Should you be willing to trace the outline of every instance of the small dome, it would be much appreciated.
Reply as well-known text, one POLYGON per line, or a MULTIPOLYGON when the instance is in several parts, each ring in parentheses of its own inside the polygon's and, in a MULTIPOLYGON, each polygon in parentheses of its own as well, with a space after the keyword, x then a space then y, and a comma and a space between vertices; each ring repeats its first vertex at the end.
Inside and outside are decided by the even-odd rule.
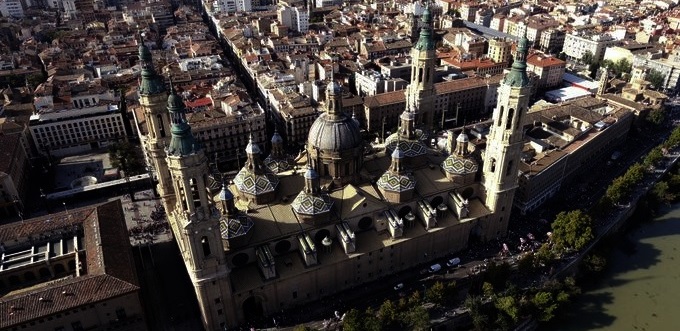
POLYGON ((174 88, 172 92, 169 96, 168 95, 167 104, 168 109, 175 110, 184 108, 184 103, 181 97, 175 93, 174 88))
POLYGON ((336 81, 332 80, 331 81, 327 87, 327 91, 329 94, 330 95, 341 95, 342 93, 342 88, 336 81))
POLYGON ((397 143, 396 147, 391 155, 392 158, 395 159, 400 159, 404 158, 404 154, 401 150, 398 144, 397 143))
POLYGON ((462 143, 469 142, 469 138, 467 134, 465 132, 461 132, 458 136, 456 140, 457 142, 462 143))
POLYGON ((271 142, 273 144, 280 144, 284 141, 278 132, 279 131, 275 131, 272 137, 271 142))
POLYGON ((245 149, 246 153, 251 154, 260 154, 260 152, 261 152, 259 147, 253 140, 253 138, 251 134, 249 141, 249 142, 245 149))
POLYGON ((467 174, 476 173, 478 169, 478 164, 471 158, 452 156, 447 157, 442 163, 441 166, 447 173, 459 175, 463 175, 467 174))
POLYGON ((409 111, 405 111, 401 114, 400 118, 406 120, 414 120, 415 118, 415 112, 409 111))
POLYGON ((226 186, 227 185, 223 185, 222 188, 222 189, 219 195, 219 199, 222 201, 233 200, 234 197, 232 193, 226 186))
POLYGON ((312 168, 310 167, 308 167, 304 175, 304 178, 307 179, 315 179, 319 177, 318 173, 312 168))

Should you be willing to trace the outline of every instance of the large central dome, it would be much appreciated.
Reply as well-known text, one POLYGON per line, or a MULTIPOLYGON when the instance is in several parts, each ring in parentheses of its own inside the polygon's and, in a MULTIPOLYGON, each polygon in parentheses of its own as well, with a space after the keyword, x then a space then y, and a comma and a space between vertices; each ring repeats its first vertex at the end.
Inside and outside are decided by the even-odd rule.
POLYGON ((342 89, 336 82, 331 81, 327 89, 327 110, 319 116, 311 126, 308 137, 307 151, 311 161, 311 166, 323 177, 330 177, 336 182, 343 184, 348 183, 356 174, 360 170, 363 163, 363 143, 358 122, 342 111, 342 89))
POLYGON ((334 114, 322 113, 311 126, 308 138, 308 144, 313 148, 318 148, 319 150, 331 152, 338 152, 359 147, 362 142, 359 125, 352 118, 344 114, 334 114))

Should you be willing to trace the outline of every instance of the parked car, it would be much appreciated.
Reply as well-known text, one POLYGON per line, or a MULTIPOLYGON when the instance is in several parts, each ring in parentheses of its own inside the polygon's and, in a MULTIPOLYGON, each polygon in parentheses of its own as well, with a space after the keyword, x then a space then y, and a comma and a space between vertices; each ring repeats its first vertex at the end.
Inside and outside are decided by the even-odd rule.
POLYGON ((403 289, 404 285, 403 283, 400 283, 394 286, 394 290, 400 291, 399 290, 403 289))
POLYGON ((446 264, 447 267, 455 267, 460 264, 461 261, 460 258, 456 257, 457 258, 450 259, 446 264))
POLYGON ((430 266, 428 270, 430 273, 434 273, 440 271, 442 268, 443 267, 439 264, 435 264, 431 266, 430 266))

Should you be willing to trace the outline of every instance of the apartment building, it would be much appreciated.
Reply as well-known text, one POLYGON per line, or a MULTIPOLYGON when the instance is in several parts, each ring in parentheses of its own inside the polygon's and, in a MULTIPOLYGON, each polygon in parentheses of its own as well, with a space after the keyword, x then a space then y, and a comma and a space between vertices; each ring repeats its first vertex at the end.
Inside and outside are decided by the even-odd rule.
POLYGON ((547 89, 559 86, 562 82, 562 78, 566 69, 566 62, 555 57, 536 52, 537 53, 530 54, 527 60, 527 71, 532 72, 537 75, 536 88, 539 89, 547 89))
POLYGON ((599 61, 603 59, 605 50, 608 47, 616 45, 621 42, 606 34, 599 34, 592 31, 582 32, 575 31, 571 33, 566 34, 563 48, 563 52, 571 59, 576 60, 581 60, 586 53, 590 53, 592 56, 594 61, 599 61))

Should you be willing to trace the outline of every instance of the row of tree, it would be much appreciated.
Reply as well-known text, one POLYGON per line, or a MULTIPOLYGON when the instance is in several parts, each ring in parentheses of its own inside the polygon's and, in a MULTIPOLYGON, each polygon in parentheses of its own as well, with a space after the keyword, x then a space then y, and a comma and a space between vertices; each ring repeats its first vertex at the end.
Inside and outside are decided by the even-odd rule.
POLYGON ((541 322, 546 322, 552 320, 560 310, 568 304, 573 296, 579 294, 581 290, 577 287, 573 278, 567 278, 562 282, 555 280, 545 282, 538 287, 532 287, 525 289, 521 289, 511 284, 502 291, 497 292, 491 283, 483 283, 483 296, 469 296, 463 305, 469 310, 475 330, 511 330, 520 322, 528 318, 532 317, 541 322))
POLYGON ((370 331, 393 330, 425 330, 429 325, 430 314, 424 303, 430 303, 435 306, 452 303, 456 292, 456 284, 454 280, 447 283, 436 282, 430 288, 426 290, 424 299, 419 291, 415 291, 407 298, 402 298, 395 303, 390 300, 385 300, 377 310, 369 306, 364 312, 357 309, 352 309, 347 312, 343 320, 343 330, 348 331, 370 331))

